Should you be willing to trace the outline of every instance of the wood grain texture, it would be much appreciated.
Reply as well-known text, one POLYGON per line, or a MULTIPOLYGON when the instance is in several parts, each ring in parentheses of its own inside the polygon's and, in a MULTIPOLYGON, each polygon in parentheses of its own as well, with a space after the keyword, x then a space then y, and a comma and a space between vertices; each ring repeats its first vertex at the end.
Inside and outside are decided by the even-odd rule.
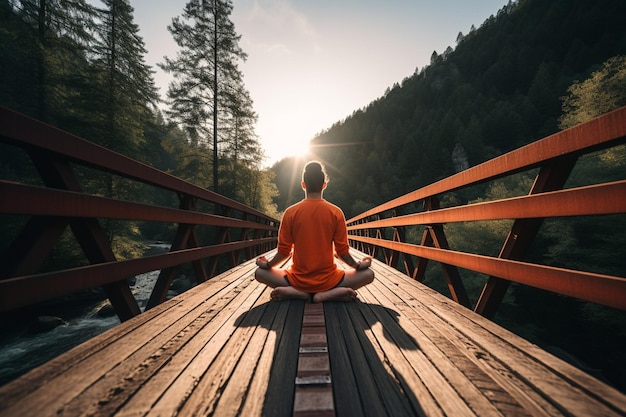
POLYGON ((372 284, 359 290, 359 302, 325 302, 326 333, 301 336, 305 303, 301 301, 270 302, 269 289, 254 280, 254 259, 190 290, 94 338, 0 388, 0 416, 169 416, 290 416, 297 407, 312 407, 302 401, 329 401, 329 397, 312 395, 294 402, 299 347, 322 339, 328 346, 336 416, 588 416, 626 416, 625 395, 401 273, 377 261, 372 265, 377 277, 372 284))

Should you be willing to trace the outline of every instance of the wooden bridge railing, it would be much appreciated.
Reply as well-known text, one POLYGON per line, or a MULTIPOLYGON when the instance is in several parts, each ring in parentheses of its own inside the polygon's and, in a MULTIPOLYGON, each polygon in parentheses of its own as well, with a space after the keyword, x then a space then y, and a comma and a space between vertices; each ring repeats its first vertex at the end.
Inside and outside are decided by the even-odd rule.
POLYGON ((215 274, 219 259, 227 258, 230 267, 274 247, 277 240, 278 221, 258 211, 213 192, 10 110, 0 108, 0 142, 23 149, 27 153, 38 172, 44 186, 0 179, 0 214, 5 220, 17 214, 25 224, 14 237, 3 236, 9 243, 0 260, 0 313, 89 288, 103 287, 120 319, 125 320, 140 313, 140 309, 130 290, 128 279, 138 274, 157 270, 161 271, 146 308, 150 308, 165 300, 176 269, 183 264, 192 263, 197 282, 205 281, 215 274), (169 253, 117 261, 109 239, 100 223, 100 219, 109 219, 169 223, 178 225, 169 253), (85 192, 74 169, 78 165, 88 167, 102 173, 152 186, 176 194, 180 202, 179 208, 166 207, 99 196, 85 192), (68 225, 89 262, 87 266, 41 273, 41 266, 68 225), (201 244, 196 230, 201 227, 212 227, 217 240, 209 245, 201 244), (215 214, 199 211, 198 204, 213 208, 215 214))
POLYGON ((579 157, 592 152, 622 145, 626 138, 626 106, 591 121, 560 132, 471 168, 390 201, 348 220, 351 245, 371 255, 383 257, 387 264, 397 267, 401 259, 407 275, 423 281, 428 260, 441 262, 452 298, 459 303, 472 308, 470 301, 458 268, 474 271, 489 276, 473 310, 487 317, 493 317, 511 282, 527 285, 620 309, 626 309, 626 278, 538 264, 523 261, 545 218, 557 217, 626 214, 626 171, 618 181, 563 189, 579 157), (444 225, 456 222, 492 221, 504 219, 514 220, 498 257, 463 252, 451 249, 446 236, 444 225), (438 201, 442 195, 507 176, 537 168, 538 173, 528 195, 485 202, 441 208, 438 201), (406 227, 423 228, 421 242, 408 242, 406 227), (423 203, 423 209, 407 214, 416 203, 423 203))

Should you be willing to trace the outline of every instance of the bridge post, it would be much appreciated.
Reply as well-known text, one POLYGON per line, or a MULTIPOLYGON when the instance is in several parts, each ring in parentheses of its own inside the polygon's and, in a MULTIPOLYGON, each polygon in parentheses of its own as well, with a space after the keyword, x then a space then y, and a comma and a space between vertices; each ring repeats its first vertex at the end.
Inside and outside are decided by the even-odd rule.
MULTIPOLYGON (((396 269, 396 265, 402 256, 404 266, 406 274, 410 276, 414 276, 415 272, 415 268, 411 255, 398 251, 392 251, 389 259, 388 264, 396 269)), ((402 243, 406 242, 406 226, 397 226, 393 228, 393 236, 392 241, 402 243)), ((401 210, 402 209, 398 208, 393 211, 392 218, 402 214, 401 210)))
POLYGON ((19 234, 7 249, 0 261, 0 279, 33 274, 38 271, 55 244, 61 236, 68 224, 65 220, 39 216, 33 216, 28 221, 19 234))
MULTIPOLYGON (((116 258, 111 247, 110 242, 100 224, 96 219, 74 219, 69 222, 73 233, 87 258, 91 264, 110 262, 115 262, 116 258)), ((48 187, 82 193, 83 191, 68 162, 62 159, 41 152, 29 151, 30 156, 44 183, 48 187)), ((121 321, 125 321, 140 313, 139 307, 131 291, 127 280, 123 279, 103 286, 104 291, 121 321)))
MULTIPOLYGON (((177 266, 162 269, 156 282, 146 306, 146 310, 152 308, 166 300, 168 290, 179 267, 177 266)), ((180 223, 170 249, 170 252, 200 246, 195 229, 195 225, 180 223)), ((197 283, 206 281, 208 278, 204 265, 201 260, 192 262, 196 278, 197 283)), ((180 203, 180 208, 186 210, 196 210, 197 206, 197 199, 187 196, 179 195, 180 203)))
MULTIPOLYGON (((515 260, 522 260, 526 254, 531 244, 538 232, 543 222, 544 218, 530 218, 528 219, 516 219, 502 247, 499 258, 515 260)), ((541 168, 530 191, 529 195, 558 190, 562 189, 577 161, 577 156, 569 156, 556 159, 541 168)), ((496 277, 490 276, 482 291, 475 308, 476 312, 490 319, 493 318, 510 285, 510 281, 496 277)))
MULTIPOLYGON (((459 273, 457 267, 445 263, 441 263, 444 273, 446 277, 449 290, 454 301, 468 308, 472 309, 470 300, 459 273)), ((423 246, 433 246, 437 248, 446 250, 450 249, 448 242, 443 229, 443 224, 431 224, 426 227, 422 240, 423 246)), ((428 198, 424 202, 424 207, 426 211, 436 210, 439 209, 439 203, 437 198, 433 196, 428 198)), ((423 280, 428 259, 420 258, 416 275, 420 281, 423 280)))

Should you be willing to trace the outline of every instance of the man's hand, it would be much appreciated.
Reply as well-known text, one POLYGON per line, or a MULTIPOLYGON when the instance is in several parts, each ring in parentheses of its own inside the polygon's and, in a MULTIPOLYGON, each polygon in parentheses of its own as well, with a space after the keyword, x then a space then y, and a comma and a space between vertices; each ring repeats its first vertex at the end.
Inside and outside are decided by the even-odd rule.
POLYGON ((358 265, 357 270, 361 270, 369 268, 371 266, 372 258, 369 256, 367 256, 362 259, 361 260, 358 265))
POLYGON ((265 256, 260 256, 262 257, 257 258, 256 263, 257 266, 262 269, 270 269, 269 262, 265 256))

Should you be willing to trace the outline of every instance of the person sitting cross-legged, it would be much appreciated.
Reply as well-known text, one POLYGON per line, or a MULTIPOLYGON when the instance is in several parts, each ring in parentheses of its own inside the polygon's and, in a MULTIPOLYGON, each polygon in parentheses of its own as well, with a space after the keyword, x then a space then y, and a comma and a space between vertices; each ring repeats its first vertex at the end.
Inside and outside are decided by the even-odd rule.
POLYGON ((270 260, 263 256, 259 257, 256 262, 255 279, 273 288, 271 295, 272 300, 295 299, 312 300, 313 302, 334 301, 348 301, 358 298, 355 290, 374 281, 374 273, 370 268, 372 257, 366 257, 357 262, 349 253, 348 237, 344 213, 340 208, 323 199, 322 194, 328 183, 327 175, 322 164, 316 161, 308 162, 303 171, 301 185, 305 193, 304 199, 288 208, 284 213, 279 230, 277 254, 270 260), (335 253, 352 268, 346 270, 340 269, 334 261, 335 253), (293 262, 287 270, 276 267, 291 255, 293 250, 293 262))

